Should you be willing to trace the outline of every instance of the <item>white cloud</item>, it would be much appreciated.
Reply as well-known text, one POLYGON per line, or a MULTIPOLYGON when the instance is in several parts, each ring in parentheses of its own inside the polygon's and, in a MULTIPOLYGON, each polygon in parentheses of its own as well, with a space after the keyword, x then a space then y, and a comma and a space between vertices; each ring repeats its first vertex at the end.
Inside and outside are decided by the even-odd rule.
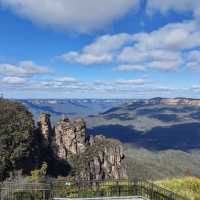
POLYGON ((76 63, 85 65, 100 64, 110 63, 112 60, 112 55, 108 54, 95 55, 93 54, 83 53, 83 54, 76 52, 68 52, 70 53, 63 54, 60 56, 59 56, 63 61, 72 63, 76 63))
MULTIPOLYGON (((155 31, 148 33, 139 33, 132 36, 134 39, 134 44, 124 48, 117 57, 117 60, 122 63, 128 63, 132 65, 145 65, 146 68, 154 68, 160 70, 176 70, 188 62, 183 55, 185 50, 189 52, 193 50, 192 49, 200 47, 200 30, 198 24, 194 21, 188 21, 181 23, 175 23, 169 24, 155 31)), ((187 66, 193 66, 197 64, 193 63, 189 62, 187 66)))
POLYGON ((112 69, 115 71, 127 72, 136 71, 141 72, 145 71, 145 66, 143 65, 120 65, 112 69))
POLYGON ((151 62, 150 66, 156 62, 155 68, 160 69, 162 68, 157 64, 162 62, 165 64, 164 69, 173 69, 173 65, 176 70, 178 63, 182 65, 182 51, 192 49, 200 46, 200 30, 197 22, 191 20, 180 23, 172 23, 158 29, 149 33, 145 33, 129 34, 124 33, 113 35, 104 35, 98 38, 92 43, 84 47, 81 51, 77 52, 69 52, 64 54, 60 56, 65 62, 70 62, 77 63, 85 65, 100 64, 104 64, 111 63, 116 59, 123 64, 131 63, 133 65, 144 65, 144 62, 151 62), (169 67, 165 66, 169 64, 169 67))
MULTIPOLYGON (((183 61, 182 60, 181 55, 180 53, 176 51, 162 50, 145 50, 147 49, 140 50, 136 49, 138 48, 130 47, 126 47, 119 56, 118 58, 120 62, 133 63, 133 66, 138 66, 138 64, 136 63, 142 63, 147 68, 153 68, 161 70, 173 70, 178 69, 181 65, 183 61)), ((141 64, 139 64, 140 67, 141 64)))
POLYGON ((150 33, 139 33, 134 35, 134 38, 137 43, 136 46, 140 48, 147 49, 159 48, 171 50, 181 50, 194 48, 200 46, 200 31, 198 23, 194 21, 185 21, 187 22, 179 23, 173 23, 166 25, 163 27, 157 30, 150 33))
POLYGON ((72 77, 65 76, 63 77, 52 77, 48 79, 32 79, 21 77, 11 77, 6 77, 1 80, 0 79, 1 91, 11 96, 9 97, 13 97, 13 88, 15 93, 19 98, 22 94, 24 98, 27 94, 28 95, 33 98, 43 97, 48 98, 64 98, 68 97, 75 98, 100 98, 104 97, 109 98, 145 98, 143 97, 150 98, 156 96, 163 96, 165 97, 170 96, 174 96, 195 95, 199 94, 199 86, 195 85, 186 87, 174 87, 169 85, 171 84, 165 85, 159 84, 155 82, 150 81, 146 78, 130 79, 124 79, 116 80, 87 82, 78 80, 72 77))
POLYGON ((110 63, 113 61, 113 57, 116 52, 117 51, 125 45, 130 43, 133 39, 132 35, 121 33, 122 34, 110 35, 104 35, 100 37, 99 37, 92 43, 84 47, 82 51, 78 52, 73 51, 65 53, 59 56, 63 61, 67 62, 83 64, 83 65, 102 64, 110 63))
POLYGON ((199 12, 200 5, 200 1, 198 0, 162 0, 148 0, 147 7, 147 13, 152 14, 159 12, 160 13, 166 15, 169 11, 173 11, 181 13, 186 12, 192 12, 194 16, 198 16, 199 12))
POLYGON ((77 80, 75 78, 66 76, 64 77, 59 77, 54 80, 57 82, 70 83, 77 83, 77 80))
POLYGON ((200 63, 194 62, 190 62, 186 64, 186 67, 189 69, 195 70, 199 70, 200 68, 200 63))
POLYGON ((74 78, 69 76, 60 76, 62 77, 57 77, 44 80, 42 80, 35 82, 31 82, 31 87, 33 87, 35 89, 41 89, 45 90, 46 89, 50 90, 57 89, 64 89, 71 88, 75 86, 79 85, 80 82, 74 78))
POLYGON ((11 76, 13 77, 3 77, 3 78, 1 82, 1 83, 11 85, 21 85, 25 84, 27 80, 25 78, 19 77, 15 77, 11 76))
POLYGON ((82 1, 78 0, 42 0, 0 0, 0 3, 5 7, 11 10, 17 14, 32 21, 37 24, 42 25, 48 26, 58 29, 69 31, 88 32, 100 29, 107 25, 111 23, 115 20, 122 17, 126 14, 131 10, 136 9, 139 5, 139 0, 100 0, 102 1, 86 0, 82 1))
POLYGON ((121 80, 117 80, 116 82, 117 84, 128 85, 143 85, 148 82, 146 81, 148 80, 144 79, 140 78, 142 79, 135 79, 121 80))
POLYGON ((79 51, 74 51, 65 53, 59 57, 66 62, 70 62, 85 65, 106 64, 118 62, 118 64, 123 66, 115 70, 128 71, 132 71, 142 65, 147 67, 166 70, 175 70, 181 66, 184 62, 182 55, 185 50, 189 51, 195 48, 200 47, 200 30, 198 24, 194 21, 187 21, 180 23, 172 23, 167 25, 152 32, 148 33, 127 34, 123 33, 114 35, 104 35, 98 38, 93 42, 84 47, 79 51), (129 67, 122 65, 132 65, 132 67, 128 66, 129 67))
POLYGON ((47 74, 51 73, 51 69, 50 71, 47 67, 39 66, 35 65, 32 61, 21 61, 23 62, 19 62, 17 65, 7 64, 0 64, 0 74, 8 76, 21 77, 27 77, 39 74, 47 74))
POLYGON ((186 58, 188 62, 196 62, 200 63, 200 51, 198 50, 194 50, 192 51, 188 52, 190 53, 186 53, 186 58))
POLYGON ((145 50, 140 50, 134 47, 134 46, 132 47, 125 47, 119 55, 117 59, 119 59, 117 60, 121 62, 134 63, 143 62, 148 59, 149 56, 147 51, 145 50))
POLYGON ((179 61, 156 61, 148 63, 148 67, 150 68, 162 70, 167 71, 174 70, 178 70, 180 68, 181 64, 179 61))
POLYGON ((200 51, 198 50, 195 50, 185 53, 186 65, 187 68, 195 70, 199 70, 200 68, 200 51))
POLYGON ((97 55, 106 53, 110 53, 119 49, 129 42, 133 41, 133 36, 129 34, 123 33, 119 34, 113 35, 104 35, 100 37, 98 37, 95 42, 89 45, 84 48, 83 52, 97 55))

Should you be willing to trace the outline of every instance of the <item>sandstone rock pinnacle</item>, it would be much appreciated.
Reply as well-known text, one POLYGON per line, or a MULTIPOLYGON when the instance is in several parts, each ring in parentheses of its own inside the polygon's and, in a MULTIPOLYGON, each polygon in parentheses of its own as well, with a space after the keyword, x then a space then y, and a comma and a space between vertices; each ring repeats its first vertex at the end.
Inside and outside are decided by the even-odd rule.
POLYGON ((57 123, 55 127, 55 132, 53 132, 51 125, 50 119, 50 115, 42 113, 40 119, 39 126, 42 134, 46 141, 50 141, 53 140, 53 144, 56 144, 55 152, 58 158, 64 160, 68 160, 72 158, 76 162, 72 164, 76 171, 76 176, 80 179, 92 180, 119 179, 126 178, 126 169, 123 163, 124 157, 122 144, 117 140, 112 139, 108 139, 101 135, 96 135, 95 137, 86 135, 86 124, 83 119, 79 119, 72 121, 66 117, 64 117, 59 121, 57 123))
POLYGON ((44 113, 43 112, 40 116, 40 119, 38 124, 40 129, 41 133, 46 141, 50 142, 51 141, 52 133, 52 128, 50 118, 50 114, 44 113))
POLYGON ((70 153, 74 154, 78 154, 82 153, 85 149, 86 141, 86 126, 84 120, 80 119, 76 120, 77 121, 71 122, 68 118, 64 118, 58 122, 55 128, 55 140, 58 147, 58 151, 57 153, 59 158, 63 159, 67 159, 68 154, 70 153))

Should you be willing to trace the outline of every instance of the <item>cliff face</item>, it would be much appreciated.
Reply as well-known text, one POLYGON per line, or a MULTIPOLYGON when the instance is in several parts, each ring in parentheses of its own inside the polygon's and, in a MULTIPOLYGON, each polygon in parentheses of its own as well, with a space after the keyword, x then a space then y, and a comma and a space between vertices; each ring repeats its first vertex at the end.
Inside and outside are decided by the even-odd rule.
POLYGON ((190 99, 164 99, 160 102, 167 105, 187 105, 196 106, 200 106, 200 100, 190 99))
MULTIPOLYGON (((57 123, 55 127, 54 137, 54 141, 57 147, 56 154, 59 159, 66 160, 70 160, 73 156, 74 160, 73 165, 77 178, 90 180, 92 179, 101 180, 112 178, 110 179, 120 179, 126 177, 126 170, 123 164, 124 156, 123 152, 123 148, 120 142, 116 140, 108 139, 103 136, 99 135, 94 137, 86 135, 86 122, 82 119, 78 119, 72 122, 68 118, 64 118, 57 123)), ((40 121, 41 133, 43 134, 44 138, 50 141, 50 137, 52 128, 48 126, 50 125, 50 116, 42 114, 40 121)))
POLYGON ((67 159, 69 153, 75 154, 79 154, 83 152, 84 152, 85 148, 86 140, 86 126, 85 122, 81 119, 72 122, 67 118, 60 120, 57 124, 55 128, 55 141, 57 145, 58 149, 57 156, 62 159, 67 159))
POLYGON ((93 137, 90 138, 90 149, 91 147, 90 155, 92 155, 92 158, 90 162, 90 168, 91 174, 90 175, 92 179, 94 179, 99 180, 112 178, 117 179, 125 178, 126 177, 126 173, 125 169, 123 165, 124 154, 123 153, 123 148, 120 142, 116 140, 108 139, 107 139, 103 136, 100 135, 93 137))
POLYGON ((181 98, 153 98, 155 99, 146 100, 145 103, 150 104, 148 103, 156 104, 171 105, 187 105, 196 106, 200 106, 200 100, 198 99, 181 98))
POLYGON ((119 141, 112 139, 108 139, 103 136, 99 135, 98 135, 93 138, 92 135, 90 138, 87 142, 85 151, 83 153, 76 155, 74 155, 75 159, 73 161, 75 169, 75 177, 79 179, 90 180, 101 180, 118 179, 122 179, 127 178, 125 165, 123 161, 124 159, 123 149, 121 144, 119 141))

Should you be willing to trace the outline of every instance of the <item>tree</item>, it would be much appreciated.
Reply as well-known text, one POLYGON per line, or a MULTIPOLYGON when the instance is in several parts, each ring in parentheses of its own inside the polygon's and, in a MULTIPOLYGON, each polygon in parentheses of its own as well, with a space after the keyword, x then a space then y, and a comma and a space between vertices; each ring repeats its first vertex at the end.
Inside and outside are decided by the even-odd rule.
POLYGON ((20 170, 24 173, 28 172, 32 168, 33 162, 32 156, 33 149, 32 144, 34 136, 34 122, 32 114, 25 108, 22 104, 2 99, 0 99, 0 178, 2 179, 6 177, 10 172, 14 172, 20 170))

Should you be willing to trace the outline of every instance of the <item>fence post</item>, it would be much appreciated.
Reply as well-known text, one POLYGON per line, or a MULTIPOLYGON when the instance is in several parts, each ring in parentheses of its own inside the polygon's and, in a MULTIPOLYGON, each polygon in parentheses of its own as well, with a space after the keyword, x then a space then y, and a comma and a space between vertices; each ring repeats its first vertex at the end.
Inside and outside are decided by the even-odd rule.
POLYGON ((119 181, 117 181, 118 189, 118 194, 119 198, 121 195, 121 190, 120 186, 119 181))

